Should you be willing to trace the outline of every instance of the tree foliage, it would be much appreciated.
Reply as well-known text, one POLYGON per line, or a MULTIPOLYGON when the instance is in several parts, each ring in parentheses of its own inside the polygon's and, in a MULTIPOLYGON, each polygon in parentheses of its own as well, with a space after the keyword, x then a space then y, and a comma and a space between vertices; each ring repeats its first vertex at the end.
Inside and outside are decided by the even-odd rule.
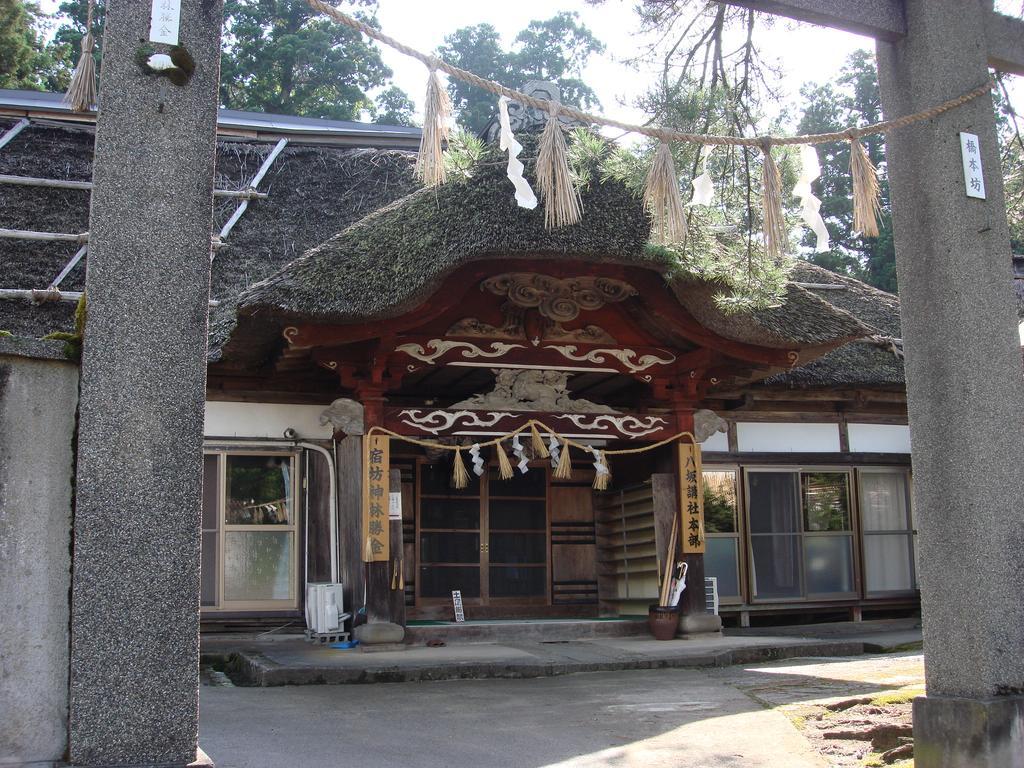
MULTIPOLYGON (((365 41, 359 33, 316 14, 306 4, 285 0, 226 0, 220 94, 222 105, 228 108, 340 119, 357 119, 362 110, 375 111, 376 106, 367 92, 387 84, 392 73, 384 64, 376 46, 365 41)), ((369 0, 359 0, 358 5, 369 5, 369 0)), ((393 92, 388 99, 394 104, 393 92)))
MULTIPOLYGON (((885 167, 885 147, 883 135, 869 135, 861 140, 871 160, 879 168, 882 205, 878 238, 863 237, 853 229, 853 194, 850 167, 850 146, 847 141, 817 146, 822 173, 815 186, 815 194, 823 201, 820 210, 829 231, 832 247, 829 252, 805 255, 807 259, 832 271, 859 279, 887 291, 896 292, 895 256, 889 202, 889 188, 885 167)), ((878 122, 882 116, 877 74, 872 54, 863 49, 851 54, 834 83, 804 86, 801 90, 803 113, 797 128, 798 133, 827 133, 878 122)), ((813 236, 807 233, 803 244, 810 246, 813 236)))
POLYGON ((39 90, 58 90, 67 85, 69 75, 65 63, 66 56, 61 44, 45 42, 45 28, 46 18, 36 3, 19 0, 0 0, 0 88, 39 90))
MULTIPOLYGON (((487 23, 461 28, 447 36, 437 54, 450 63, 488 79, 516 88, 531 80, 554 81, 560 88, 562 101, 567 104, 588 109, 600 106, 595 93, 583 80, 582 73, 591 55, 603 52, 605 47, 578 18, 575 12, 562 12, 545 21, 534 20, 516 36, 512 49, 504 50, 498 31, 487 23)), ((453 79, 448 86, 459 125, 470 132, 480 132, 494 114, 496 97, 481 88, 453 79)))

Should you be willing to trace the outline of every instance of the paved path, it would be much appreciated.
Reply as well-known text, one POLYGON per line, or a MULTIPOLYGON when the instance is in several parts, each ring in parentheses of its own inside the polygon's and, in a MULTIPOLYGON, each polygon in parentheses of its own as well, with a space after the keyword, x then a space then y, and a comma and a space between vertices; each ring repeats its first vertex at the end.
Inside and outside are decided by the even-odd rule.
POLYGON ((320 686, 260 688, 202 687, 200 744, 220 768, 263 768, 291 766, 390 768, 570 768, 594 767, 697 768, 822 768, 828 764, 815 754, 784 715, 760 705, 737 688, 734 681, 701 670, 673 669, 665 670, 581 674, 550 678, 501 680, 468 680, 352 686, 320 686))

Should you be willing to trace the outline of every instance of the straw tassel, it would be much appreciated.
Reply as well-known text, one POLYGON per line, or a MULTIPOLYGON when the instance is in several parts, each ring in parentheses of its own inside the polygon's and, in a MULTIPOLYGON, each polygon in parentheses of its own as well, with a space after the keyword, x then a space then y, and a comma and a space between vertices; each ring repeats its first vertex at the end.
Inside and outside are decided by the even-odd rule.
POLYGON ((549 102, 549 115, 540 140, 536 169, 537 180, 541 196, 545 205, 545 228, 555 228, 578 223, 582 217, 582 202, 574 184, 567 157, 567 149, 560 122, 557 117, 560 107, 557 102, 549 102))
POLYGON ((364 562, 372 562, 374 558, 371 540, 368 536, 365 543, 363 557, 364 562))
POLYGON ((514 470, 500 440, 495 443, 495 449, 497 456, 499 468, 499 475, 502 480, 510 480, 514 475, 514 470))
POLYGON ((84 112, 90 110, 97 100, 95 61, 94 56, 95 41, 92 31, 95 0, 89 0, 86 23, 86 31, 81 41, 81 53, 68 90, 65 95, 64 100, 74 112, 84 112))
POLYGON ((850 132, 850 158, 854 203, 854 229, 866 237, 875 237, 879 236, 878 217, 881 209, 879 185, 877 171, 860 140, 858 133, 850 132))
POLYGON ((570 446, 568 441, 563 437, 563 442, 562 449, 560 453, 558 463, 553 474, 556 479, 566 480, 571 479, 572 467, 570 453, 570 446))
POLYGON ((421 137, 421 142, 415 166, 415 176, 427 186, 436 186, 445 182, 446 178, 443 155, 443 145, 447 142, 449 134, 448 122, 452 107, 451 101, 438 76, 436 68, 431 67, 428 80, 424 111, 424 119, 421 137))
POLYGON ((596 457, 596 462, 603 466, 605 471, 597 471, 594 480, 592 487, 596 490, 603 491, 607 490, 611 480, 610 466, 604 451, 595 451, 596 457))
POLYGON ((531 423, 531 438, 534 455, 534 457, 539 459, 548 458, 550 455, 535 424, 531 423))
POLYGON ((461 447, 456 449, 453 465, 452 486, 457 489, 464 489, 468 486, 469 476, 461 454, 461 447))
POLYGON ((769 140, 762 142, 763 160, 763 229, 766 253, 771 259, 778 261, 783 257, 788 239, 782 207, 782 188, 781 175, 771 153, 771 144, 769 140))
POLYGON ((654 242, 667 245, 684 242, 687 234, 687 228, 685 210, 681 197, 680 187, 670 146, 663 142, 659 146, 647 177, 644 195, 644 205, 652 220, 651 238, 654 242))

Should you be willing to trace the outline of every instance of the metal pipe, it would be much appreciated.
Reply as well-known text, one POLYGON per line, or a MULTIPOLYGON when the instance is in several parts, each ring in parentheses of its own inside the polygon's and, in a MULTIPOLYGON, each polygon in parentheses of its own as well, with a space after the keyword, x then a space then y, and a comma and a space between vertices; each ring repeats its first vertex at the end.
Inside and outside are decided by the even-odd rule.
MULTIPOLYGON (((338 546, 337 523, 336 469, 331 454, 327 449, 315 444, 306 442, 296 442, 297 446, 316 451, 323 455, 327 463, 329 476, 330 520, 329 528, 330 534, 331 560, 331 583, 338 583, 338 563, 337 550, 338 546)), ((308 507, 307 509, 307 526, 308 524, 308 507)))

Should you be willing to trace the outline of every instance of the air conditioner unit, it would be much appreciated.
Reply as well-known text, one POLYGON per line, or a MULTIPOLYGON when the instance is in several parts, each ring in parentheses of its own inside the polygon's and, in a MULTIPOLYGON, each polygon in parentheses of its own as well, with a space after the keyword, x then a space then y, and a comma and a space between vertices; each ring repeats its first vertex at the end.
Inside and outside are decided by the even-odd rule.
POLYGON ((337 632, 341 627, 341 622, 348 616, 344 614, 342 587, 342 583, 307 583, 306 590, 305 614, 307 627, 312 631, 318 633, 337 632))

